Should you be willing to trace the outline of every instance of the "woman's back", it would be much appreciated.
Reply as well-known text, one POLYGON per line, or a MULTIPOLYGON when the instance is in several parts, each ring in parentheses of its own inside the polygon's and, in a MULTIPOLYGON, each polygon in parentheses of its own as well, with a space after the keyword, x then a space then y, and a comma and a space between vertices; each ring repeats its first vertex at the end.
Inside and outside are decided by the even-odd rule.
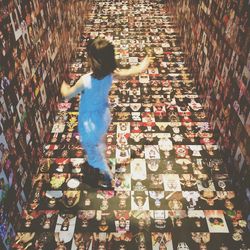
POLYGON ((100 80, 95 78, 90 74, 83 75, 83 79, 85 87, 83 91, 81 92, 80 109, 79 113, 84 112, 101 111, 106 109, 108 106, 108 96, 112 83, 112 74, 110 74, 101 79, 100 80))

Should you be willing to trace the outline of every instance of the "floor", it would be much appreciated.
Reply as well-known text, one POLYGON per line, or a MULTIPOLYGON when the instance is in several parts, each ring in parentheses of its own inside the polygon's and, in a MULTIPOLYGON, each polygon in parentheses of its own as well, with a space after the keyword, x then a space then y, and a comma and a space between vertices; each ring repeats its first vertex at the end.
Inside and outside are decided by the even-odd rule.
POLYGON ((247 249, 246 222, 242 217, 239 205, 216 143, 216 139, 206 117, 189 69, 185 66, 183 54, 173 17, 168 13, 166 7, 155 0, 132 0, 116 1, 100 0, 93 8, 93 12, 82 34, 81 45, 74 53, 70 71, 71 85, 77 80, 80 75, 87 72, 86 60, 82 64, 82 58, 86 56, 85 47, 87 38, 102 34, 108 39, 112 40, 116 47, 119 67, 127 67, 138 63, 145 55, 145 51, 149 51, 155 57, 154 62, 144 74, 123 80, 115 80, 110 95, 110 104, 113 116, 106 141, 107 146, 106 155, 114 174, 115 190, 103 190, 93 189, 85 183, 86 158, 79 141, 79 136, 77 132, 78 98, 59 103, 56 121, 44 147, 44 157, 41 161, 38 175, 33 179, 33 187, 30 202, 23 216, 13 249, 135 249, 193 249, 247 249))

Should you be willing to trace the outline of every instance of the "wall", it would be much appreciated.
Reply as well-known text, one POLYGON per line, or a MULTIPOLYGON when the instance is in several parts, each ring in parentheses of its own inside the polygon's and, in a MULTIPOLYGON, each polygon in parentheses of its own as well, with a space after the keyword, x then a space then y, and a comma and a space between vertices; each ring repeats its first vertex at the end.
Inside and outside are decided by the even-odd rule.
POLYGON ((59 93, 59 87, 71 56, 71 52, 78 42, 81 29, 90 1, 25 0, 0 0, 0 7, 0 237, 0 248, 8 247, 10 240, 14 235, 17 228, 20 216, 28 198, 31 185, 31 176, 36 172, 39 160, 42 154, 42 146, 46 135, 54 121, 59 93))
POLYGON ((250 131, 250 55, 249 51, 250 45, 249 19, 250 15, 250 2, 246 0, 242 0, 238 1, 234 0, 183 0, 175 1, 169 0, 166 5, 174 7, 173 10, 177 16, 183 43, 182 45, 185 49, 187 55, 186 60, 192 72, 197 85, 198 90, 203 100, 207 111, 208 117, 214 128, 219 134, 219 143, 225 160, 225 164, 232 179, 237 191, 242 199, 243 205, 243 209, 246 213, 250 211, 249 205, 250 197, 250 170, 249 172, 250 160, 249 149, 250 141, 249 137, 250 131))

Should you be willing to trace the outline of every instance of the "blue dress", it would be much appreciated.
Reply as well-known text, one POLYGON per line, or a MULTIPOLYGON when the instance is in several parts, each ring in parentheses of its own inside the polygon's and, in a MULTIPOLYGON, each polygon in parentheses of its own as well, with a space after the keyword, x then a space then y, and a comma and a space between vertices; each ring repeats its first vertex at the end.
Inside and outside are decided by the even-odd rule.
POLYGON ((108 101, 108 97, 112 82, 113 79, 112 74, 108 75, 100 80, 96 79, 90 74, 85 74, 80 79, 84 85, 84 89, 81 93, 79 108, 78 125, 78 129, 80 136, 81 142, 87 154, 87 161, 92 167, 100 169, 102 171, 107 171, 108 167, 106 162, 105 151, 105 145, 103 141, 105 135, 107 131, 111 121, 108 101))

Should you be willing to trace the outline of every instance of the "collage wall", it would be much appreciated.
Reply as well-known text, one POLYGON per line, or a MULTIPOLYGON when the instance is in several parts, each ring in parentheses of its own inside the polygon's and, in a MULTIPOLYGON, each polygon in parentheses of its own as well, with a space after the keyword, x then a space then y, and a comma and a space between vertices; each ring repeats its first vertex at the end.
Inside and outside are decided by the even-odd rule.
POLYGON ((26 204, 30 191, 32 175, 36 172, 46 135, 53 123, 56 112, 59 93, 59 87, 67 69, 67 63, 70 59, 72 50, 76 46, 80 36, 80 29, 89 9, 90 1, 44 0, 0 0, 0 249, 7 249, 18 228, 21 213, 26 204))
POLYGON ((218 143, 221 148, 229 174, 231 174, 234 185, 244 204, 242 208, 249 220, 250 202, 250 122, 250 31, 250 2, 247 0, 203 0, 199 1, 195 0, 185 0, 173 1, 166 1, 177 16, 183 43, 187 56, 186 60, 190 69, 191 69, 197 84, 198 91, 201 96, 207 111, 208 117, 219 137, 218 143))

